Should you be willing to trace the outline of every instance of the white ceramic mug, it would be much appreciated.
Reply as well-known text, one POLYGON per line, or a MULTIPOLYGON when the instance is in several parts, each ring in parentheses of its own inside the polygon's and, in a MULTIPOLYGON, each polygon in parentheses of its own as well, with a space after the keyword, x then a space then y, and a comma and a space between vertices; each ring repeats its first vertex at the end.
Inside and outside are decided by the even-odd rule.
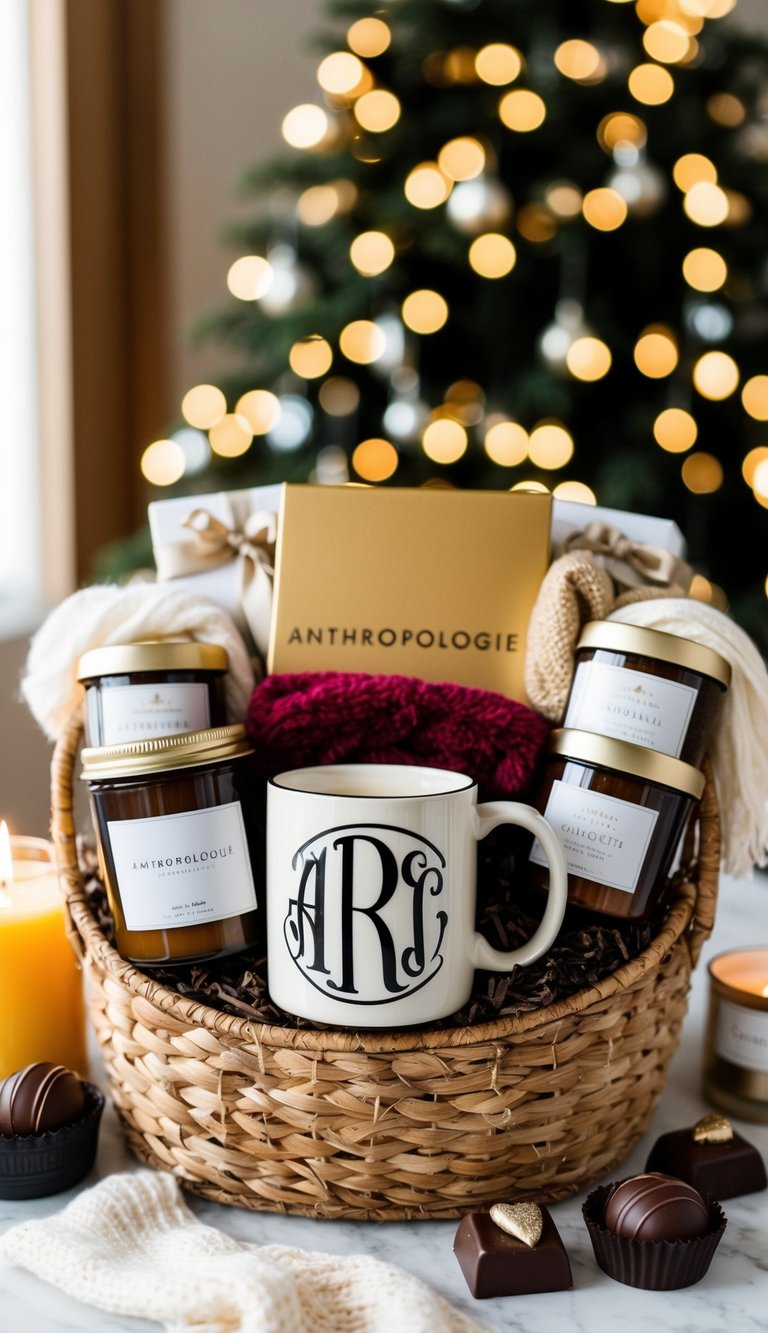
POLYGON ((345 764, 304 768, 278 774, 268 784, 267 839, 267 939, 269 991, 274 1002, 288 1012, 317 1022, 355 1028, 399 1027, 429 1022, 458 1011, 471 997, 475 967, 501 972, 536 960, 552 944, 562 922, 567 900, 567 872, 562 850, 548 821, 529 805, 505 801, 477 805, 477 786, 470 777, 447 770, 401 765, 345 764), (527 944, 510 952, 497 951, 475 929, 477 843, 499 824, 518 824, 536 835, 549 859, 550 890, 541 923, 527 944))

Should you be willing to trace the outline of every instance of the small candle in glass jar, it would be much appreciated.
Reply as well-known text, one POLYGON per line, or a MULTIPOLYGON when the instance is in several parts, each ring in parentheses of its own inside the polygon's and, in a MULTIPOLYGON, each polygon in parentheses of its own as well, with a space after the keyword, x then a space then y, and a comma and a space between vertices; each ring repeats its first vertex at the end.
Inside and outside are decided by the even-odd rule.
POLYGON ((241 724, 122 745, 83 749, 83 779, 88 782, 105 884, 115 924, 116 947, 121 956, 140 965, 189 962, 215 958, 263 943, 264 906, 256 892, 263 882, 263 849, 261 844, 257 792, 246 761, 253 752, 241 724))
POLYGON ((92 747, 112 746, 138 740, 201 730, 226 724, 224 680, 228 665, 228 653, 219 645, 194 641, 154 640, 121 645, 110 645, 90 650, 79 659, 77 674, 86 691, 86 744, 92 747))
POLYGON ((698 767, 713 740, 731 673, 730 664, 716 651, 680 636, 614 621, 602 621, 585 624, 575 650, 575 669, 563 726, 591 732, 650 748, 698 767))
POLYGON ((709 964, 710 989, 703 1078, 704 1094, 712 1104, 736 1116, 751 1121, 768 1122, 768 947, 758 949, 746 948, 718 954, 709 964))
MULTIPOLYGON (((551 824, 564 851, 568 873, 568 902, 608 915, 630 919, 646 917, 657 908, 666 889, 668 873, 695 802, 704 790, 704 774, 686 763, 643 747, 575 729, 554 730, 544 776, 532 803, 551 824)), ((547 887, 548 877, 539 843, 535 843, 529 857, 531 883, 538 888, 547 887)))

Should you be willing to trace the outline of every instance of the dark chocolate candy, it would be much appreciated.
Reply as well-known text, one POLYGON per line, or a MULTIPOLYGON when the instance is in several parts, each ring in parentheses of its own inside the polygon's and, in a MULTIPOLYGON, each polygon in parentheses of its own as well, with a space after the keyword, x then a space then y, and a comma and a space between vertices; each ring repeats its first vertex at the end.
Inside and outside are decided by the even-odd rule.
POLYGON ((721 1200, 763 1190, 768 1184, 765 1164, 758 1149, 733 1130, 730 1140, 713 1142, 695 1141, 692 1127, 662 1135, 654 1144, 646 1164, 646 1171, 662 1171, 678 1177, 702 1193, 709 1193, 715 1198, 721 1200))
POLYGON ((709 1210, 701 1195, 687 1183, 670 1175, 654 1172, 637 1175, 619 1184, 607 1200, 604 1220, 606 1228, 615 1235, 634 1240, 653 1242, 687 1240, 706 1234, 709 1224, 709 1210))
POLYGON ((81 1082, 74 1073, 65 1067, 47 1062, 37 1062, 10 1075, 0 1083, 0 1132, 6 1136, 38 1134, 72 1123, 82 1115, 85 1108, 85 1099, 81 1082))
POLYGON ((533 1248, 502 1230, 492 1219, 489 1212, 475 1212, 467 1214, 460 1223, 454 1239, 454 1252, 473 1296, 478 1299, 571 1289, 573 1284, 569 1260, 559 1233, 546 1208, 541 1207, 543 1225, 541 1237, 533 1248))

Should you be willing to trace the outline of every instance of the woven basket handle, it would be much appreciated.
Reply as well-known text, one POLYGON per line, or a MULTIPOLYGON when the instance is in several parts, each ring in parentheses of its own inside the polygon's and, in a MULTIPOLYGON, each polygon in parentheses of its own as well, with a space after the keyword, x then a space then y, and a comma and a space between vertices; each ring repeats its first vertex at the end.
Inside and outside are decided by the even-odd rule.
POLYGON ((72 906, 75 901, 86 902, 85 887, 78 863, 74 809, 74 771, 83 733, 82 717, 79 709, 68 721, 54 748, 51 767, 51 833, 55 848, 60 885, 64 894, 68 937, 75 953, 82 960, 85 946, 72 916, 72 906))
POLYGON ((693 964, 697 963, 703 944, 710 934, 714 924, 717 899, 720 857, 720 828, 718 807, 711 762, 707 757, 702 765, 706 780, 699 808, 697 822, 691 824, 686 839, 683 856, 683 864, 694 864, 695 870, 697 893, 693 916, 688 937, 689 948, 693 964), (698 833, 698 847, 693 850, 698 833))

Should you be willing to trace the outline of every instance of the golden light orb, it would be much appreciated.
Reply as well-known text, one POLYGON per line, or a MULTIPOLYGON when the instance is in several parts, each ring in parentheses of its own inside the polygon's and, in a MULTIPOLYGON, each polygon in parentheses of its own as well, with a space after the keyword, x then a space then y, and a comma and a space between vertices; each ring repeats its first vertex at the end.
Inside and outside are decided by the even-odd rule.
POLYGON ((674 92, 674 80, 668 69, 653 63, 646 63, 633 68, 628 77, 628 87, 631 94, 636 100, 646 105, 654 106, 663 104, 671 98, 674 92))
POLYGON ((549 494, 549 488, 543 483, 537 480, 532 479, 516 482, 509 490, 515 492, 519 491, 524 492, 531 492, 549 494))
POLYGON ((597 381, 607 375, 612 363, 612 355, 608 346, 601 339, 591 336, 582 336, 572 342, 566 354, 566 365, 569 371, 576 379, 587 382, 597 381))
POLYGON ((597 504, 597 498, 593 490, 586 484, 576 480, 567 480, 559 483, 555 486, 552 493, 555 498, 594 506, 597 504))
POLYGON ((603 58, 599 50, 591 43, 582 39, 574 38, 562 42, 557 48, 554 54, 554 63, 562 75, 578 82, 593 82, 605 67, 603 58))
POLYGON ((546 117, 546 106, 542 98, 536 93, 527 89, 515 89, 505 95, 500 101, 498 110, 501 121, 507 128, 520 133, 530 132, 540 127, 546 117))
POLYGON ((694 15, 703 19, 717 19, 725 16, 732 11, 738 0, 678 0, 680 8, 685 14, 694 15))
POLYGON ((448 81, 460 84, 470 84, 476 81, 477 76, 475 65, 476 52, 474 48, 469 46, 459 46, 447 52, 444 59, 444 74, 448 81))
POLYGON ((743 387, 741 397, 744 408, 751 417, 757 420, 764 421, 768 420, 768 375, 763 374, 752 377, 746 381, 743 387))
POLYGON ((537 204, 526 204, 521 207, 517 214, 515 221, 518 230, 525 239, 534 243, 544 243, 552 238, 555 234, 557 229, 555 220, 547 209, 537 204))
POLYGON ((703 154, 693 152, 682 155, 674 164, 672 173, 674 181, 680 190, 684 193, 688 191, 696 184, 703 182, 713 184, 717 183, 717 170, 713 162, 703 154))
POLYGON ((354 116, 363 129, 373 133, 382 133, 392 128, 401 116, 401 105, 398 98, 392 93, 383 89, 376 89, 363 94, 354 104, 354 116))
POLYGON ((514 82, 523 69, 523 60, 519 51, 513 46, 503 43, 491 43, 482 48, 475 56, 475 70, 481 81, 494 86, 501 86, 514 82))
POLYGON ((724 475, 722 465, 714 455, 703 451, 689 455, 682 464, 681 473, 684 484, 688 490, 695 494, 708 494, 717 491, 722 485, 724 475))
POLYGON ((763 507, 768 508, 768 461, 765 460, 758 463, 754 471, 753 484, 753 493, 755 498, 763 507))
POLYGON ((738 386, 740 375, 738 366, 734 359, 726 353, 718 350, 705 352, 696 362, 693 369, 693 381, 696 388, 702 396, 715 401, 723 400, 732 394, 738 386))
POLYGON ((387 50, 391 42, 391 32, 387 24, 381 19, 375 17, 361 18, 351 25, 347 32, 347 42, 351 50, 363 58, 374 58, 387 50))
POLYGON ((423 335, 435 333, 446 323, 448 316, 448 304, 439 293, 430 289, 420 289, 409 294, 402 303, 401 313, 404 324, 414 332, 423 335))
POLYGON ((397 468, 399 461, 398 451, 390 441, 382 438, 369 438, 359 443, 354 450, 352 456, 352 466, 359 476, 368 482, 378 482, 386 480, 393 475, 397 468))
POLYGON ((358 364, 370 364, 378 360, 384 353, 386 341, 384 332, 373 322, 368 320, 357 320, 346 325, 340 334, 339 343, 343 355, 349 360, 358 364))
POLYGON ((728 212, 725 220, 728 227, 737 227, 745 225, 751 220, 753 213, 753 205, 746 195, 739 191, 724 189, 728 208, 728 212))
POLYGON ((343 417, 349 415, 358 409, 360 398, 360 391, 354 381, 344 376, 331 376, 320 387, 318 395, 319 402, 324 412, 331 416, 343 417))
POLYGON ((636 366, 642 374, 650 378, 663 378, 671 374, 678 364, 679 354, 677 340, 672 330, 663 325, 651 325, 644 330, 638 339, 633 353, 636 366))
POLYGON ((370 231, 359 234, 352 242, 350 248, 350 259, 357 270, 364 276, 377 276, 386 270, 393 262, 395 255, 395 248, 391 239, 386 233, 378 231, 370 231))
POLYGON ((750 488, 754 488, 756 469, 762 464, 768 461, 768 447, 764 446, 757 446, 749 451, 742 462, 742 475, 747 484, 750 488))
POLYGON ((226 280, 229 291, 237 298, 244 301, 258 300, 269 288, 273 279, 273 268, 263 256, 247 255, 239 258, 229 267, 226 280))
POLYGON ((550 186, 546 192, 546 202, 549 208, 557 216, 564 219, 571 219, 576 217, 581 213, 582 205, 582 193, 576 185, 568 181, 559 181, 550 186))
POLYGON ((283 119, 281 128, 283 137, 290 146, 300 149, 308 149, 316 146, 322 142, 329 130, 329 120, 326 111, 316 104, 304 103, 293 108, 283 119))
POLYGON ((210 445, 213 452, 222 457, 232 458, 243 455, 251 445, 253 438, 253 432, 247 419, 239 414, 235 413, 228 413, 208 431, 210 445))
POLYGON ((186 462, 183 449, 178 442, 168 439, 163 439, 152 442, 144 451, 141 458, 140 467, 143 476, 152 485, 161 487, 171 485, 178 481, 184 474, 186 462))
POLYGON ((200 384, 187 391, 181 402, 181 412, 188 424, 202 430, 207 430, 223 417, 226 411, 226 399, 221 389, 211 384, 200 384))
POLYGON ((622 225, 628 214, 628 206, 623 197, 615 190, 609 187, 600 187, 587 192, 582 203, 582 212, 586 221, 594 228, 603 231, 612 231, 622 225))
POLYGON ((559 469, 567 464, 573 455, 574 443, 570 433, 559 421, 542 421, 531 431, 528 444, 528 455, 535 466, 549 470, 559 469))
POLYGON ((690 55, 691 36, 682 25, 669 19, 663 19, 650 24, 643 35, 643 46, 652 59, 665 64, 683 62, 690 55))
POLYGON ((727 195, 718 185, 703 181, 693 185, 684 196, 683 203, 684 210, 690 220, 700 226, 713 227, 721 224, 728 217, 729 207, 727 195))
POLYGON ((643 147, 647 140, 647 128, 644 122, 637 116, 624 112, 612 112, 605 116, 598 125, 597 134, 598 141, 603 150, 611 155, 620 144, 627 144, 637 148, 643 147))
POLYGON ((706 106, 709 117, 717 123, 727 128, 734 128, 742 124, 746 117, 746 109, 744 103, 734 95, 726 92, 712 94, 707 100, 706 106))
POLYGON ((508 237, 500 233, 484 233, 476 238, 470 246, 468 254, 470 266, 481 276, 490 279, 499 279, 511 272, 515 265, 517 256, 515 246, 508 237))
POLYGON ((348 52, 338 51, 324 57, 317 71, 318 82, 325 92, 336 95, 345 95, 351 93, 361 82, 365 73, 365 68, 357 56, 348 52))
POLYGON ((455 420, 446 417, 432 421, 425 427, 421 440, 422 448, 431 461, 442 464, 452 464, 463 456, 468 446, 468 435, 463 426, 455 420))
POLYGON ((519 465, 525 460, 528 450, 528 433, 519 423, 509 420, 501 420, 491 426, 485 434, 484 445, 485 452, 492 461, 501 467, 511 467, 519 465))
POLYGON ((673 407, 663 410, 656 418, 653 428, 654 437, 661 448, 668 452, 675 453, 684 452, 691 448, 697 439, 698 427, 694 417, 683 409, 673 407))
POLYGON ((407 199, 415 207, 422 209, 433 209, 446 201, 452 189, 452 183, 434 162, 425 162, 412 169, 405 181, 404 190, 407 199))
POLYGON ((333 354, 330 344, 321 335, 312 335, 294 343, 289 351, 289 364, 296 375, 306 379, 313 379, 323 377, 332 366, 333 354))
POLYGON ((454 182, 471 179, 481 174, 486 164, 486 154, 482 144, 477 139, 470 137, 458 137, 445 144, 438 154, 438 165, 441 171, 454 182))
POLYGON ((305 226, 319 226, 323 225, 333 218, 338 210, 339 200, 337 189, 333 185, 327 184, 309 187, 302 193, 297 202, 297 213, 300 220, 305 226))
POLYGON ((247 422, 254 435, 265 435, 280 421, 282 410, 279 400, 275 394, 267 390, 261 389, 255 389, 247 392, 240 397, 235 406, 236 415, 243 417, 247 422))
POLYGON ((727 263, 718 252, 708 247, 699 247, 690 251, 683 260, 683 274, 688 285, 698 291, 711 292, 718 290, 724 285, 728 275, 727 263))

